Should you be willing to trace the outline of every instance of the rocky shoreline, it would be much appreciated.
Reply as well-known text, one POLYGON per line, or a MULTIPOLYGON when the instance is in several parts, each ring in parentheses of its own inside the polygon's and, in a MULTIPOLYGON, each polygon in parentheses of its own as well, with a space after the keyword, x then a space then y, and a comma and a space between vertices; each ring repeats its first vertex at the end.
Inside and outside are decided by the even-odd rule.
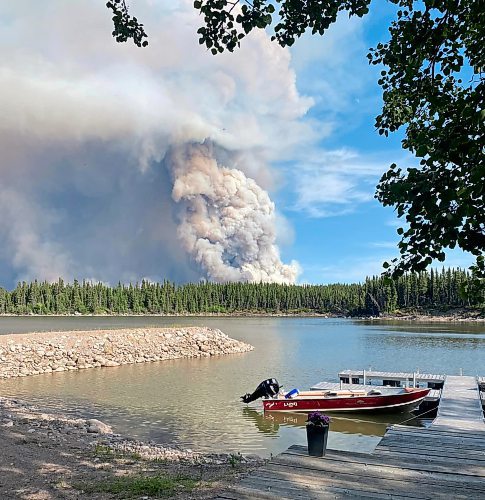
POLYGON ((203 454, 173 446, 160 445, 152 442, 146 443, 115 434, 109 426, 95 419, 74 419, 61 414, 46 413, 27 403, 0 397, 0 437, 2 444, 0 463, 2 474, 0 481, 0 498, 14 498, 34 500, 69 499, 87 498, 85 489, 90 492, 88 498, 120 498, 100 488, 120 477, 128 481, 132 478, 177 478, 181 476, 192 478, 194 490, 176 493, 178 498, 213 498, 217 492, 225 489, 242 474, 263 464, 264 460, 254 455, 247 456, 227 454, 203 454))
POLYGON ((436 312, 432 314, 427 314, 420 312, 414 312, 395 314, 387 314, 377 317, 362 318, 378 321, 380 320, 385 321, 402 321, 425 322, 437 322, 441 323, 458 322, 485 322, 485 317, 483 312, 475 311, 477 312, 468 312, 459 311, 455 312, 436 312))
POLYGON ((0 335, 0 378, 22 377, 47 373, 104 367, 113 367, 125 364, 140 363, 190 357, 203 357, 246 352, 254 349, 250 345, 230 338, 218 329, 203 327, 181 327, 177 328, 138 328, 111 330, 48 332, 0 335))

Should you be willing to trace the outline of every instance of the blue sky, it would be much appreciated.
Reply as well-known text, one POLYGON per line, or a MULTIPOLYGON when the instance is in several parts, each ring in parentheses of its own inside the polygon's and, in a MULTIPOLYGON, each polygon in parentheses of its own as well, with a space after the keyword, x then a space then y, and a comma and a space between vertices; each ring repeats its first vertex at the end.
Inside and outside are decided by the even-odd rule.
MULTIPOLYGON (((312 165, 304 169, 303 176, 307 177, 303 182, 301 169, 288 164, 288 184, 277 195, 277 204, 292 223, 296 235, 292 246, 283 253, 296 256, 303 269, 301 280, 305 282, 361 282, 365 276, 382 272, 382 261, 398 256, 396 229, 400 223, 391 207, 383 207, 373 196, 379 177, 393 161, 404 167, 417 164, 412 157, 401 148, 402 130, 386 138, 379 135, 374 128, 375 118, 382 106, 381 90, 377 82, 382 67, 368 65, 367 49, 387 40, 389 24, 393 18, 394 6, 381 2, 365 19, 341 17, 327 34, 329 39, 305 36, 292 47, 293 63, 297 71, 297 85, 301 92, 315 97, 315 104, 307 116, 325 124, 331 116, 333 130, 320 141, 321 154, 312 165), (295 185, 301 187, 300 196, 295 197, 295 185)), ((472 259, 459 251, 448 252, 446 265, 466 267, 472 263, 472 259)))
MULTIPOLYGON (((368 65, 367 50, 386 38, 394 6, 379 1, 366 19, 341 17, 323 38, 305 35, 290 49, 282 49, 270 41, 269 34, 260 31, 250 34, 236 53, 213 56, 198 43, 197 30, 201 22, 190 0, 156 1, 132 0, 133 13, 144 22, 151 44, 145 49, 113 41, 110 14, 100 0, 49 0, 45 3, 20 0, 0 3, 0 181, 0 285, 10 288, 19 280, 89 279, 109 283, 170 279, 179 282, 203 279, 325 283, 363 281, 367 275, 380 273, 382 261, 397 256, 397 223, 392 208, 382 208, 373 196, 379 178, 393 161, 404 167, 414 162, 400 147, 401 134, 382 139, 374 130, 374 119, 381 107, 381 92, 376 82, 380 69, 368 65)), ((453 251, 447 265, 468 266, 471 259, 453 251)))

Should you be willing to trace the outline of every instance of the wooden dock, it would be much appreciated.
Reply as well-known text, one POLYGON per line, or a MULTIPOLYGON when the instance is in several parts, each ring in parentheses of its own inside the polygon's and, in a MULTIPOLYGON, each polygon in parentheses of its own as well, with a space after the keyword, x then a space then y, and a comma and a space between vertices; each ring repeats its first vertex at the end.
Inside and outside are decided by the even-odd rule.
POLYGON ((328 450, 326 456, 318 458, 308 456, 306 447, 295 445, 217 497, 229 500, 256 499, 325 499, 329 498, 416 499, 485 499, 485 424, 479 401, 477 379, 473 377, 447 377, 445 383, 437 417, 429 429, 397 425, 391 427, 372 454, 367 454, 328 450))
POLYGON ((438 409, 437 417, 433 422, 433 427, 439 427, 443 429, 449 428, 454 431, 457 428, 481 431, 484 427, 484 418, 480 397, 480 393, 477 378, 464 376, 447 376, 444 385, 438 409))

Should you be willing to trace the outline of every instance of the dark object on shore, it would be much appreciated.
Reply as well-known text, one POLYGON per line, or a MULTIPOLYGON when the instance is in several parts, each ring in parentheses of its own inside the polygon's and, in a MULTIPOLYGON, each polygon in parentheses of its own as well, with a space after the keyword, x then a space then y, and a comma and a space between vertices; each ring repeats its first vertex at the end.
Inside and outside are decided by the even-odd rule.
POLYGON ((311 456, 320 457, 324 456, 326 452, 328 435, 329 429, 329 425, 314 425, 310 423, 306 425, 307 438, 308 448, 308 454, 311 456))
POLYGON ((272 378, 264 381, 260 383, 256 389, 252 394, 248 393, 240 397, 244 403, 249 403, 263 397, 269 398, 275 396, 280 391, 280 386, 276 379, 272 378))
POLYGON ((329 416, 325 415, 318 411, 307 414, 308 416, 306 426, 308 450, 308 455, 319 457, 324 456, 326 451, 330 420, 329 416))

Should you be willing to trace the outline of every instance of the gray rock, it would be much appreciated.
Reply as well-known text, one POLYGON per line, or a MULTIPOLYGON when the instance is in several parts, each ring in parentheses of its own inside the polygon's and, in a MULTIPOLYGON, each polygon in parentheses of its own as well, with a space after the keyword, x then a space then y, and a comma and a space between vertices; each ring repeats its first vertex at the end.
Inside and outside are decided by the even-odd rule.
POLYGON ((87 421, 88 426, 87 431, 89 433, 110 434, 112 434, 112 428, 106 424, 96 419, 91 419, 87 421))
POLYGON ((117 362, 112 360, 106 360, 103 366, 108 367, 113 367, 118 366, 121 364, 117 362))

